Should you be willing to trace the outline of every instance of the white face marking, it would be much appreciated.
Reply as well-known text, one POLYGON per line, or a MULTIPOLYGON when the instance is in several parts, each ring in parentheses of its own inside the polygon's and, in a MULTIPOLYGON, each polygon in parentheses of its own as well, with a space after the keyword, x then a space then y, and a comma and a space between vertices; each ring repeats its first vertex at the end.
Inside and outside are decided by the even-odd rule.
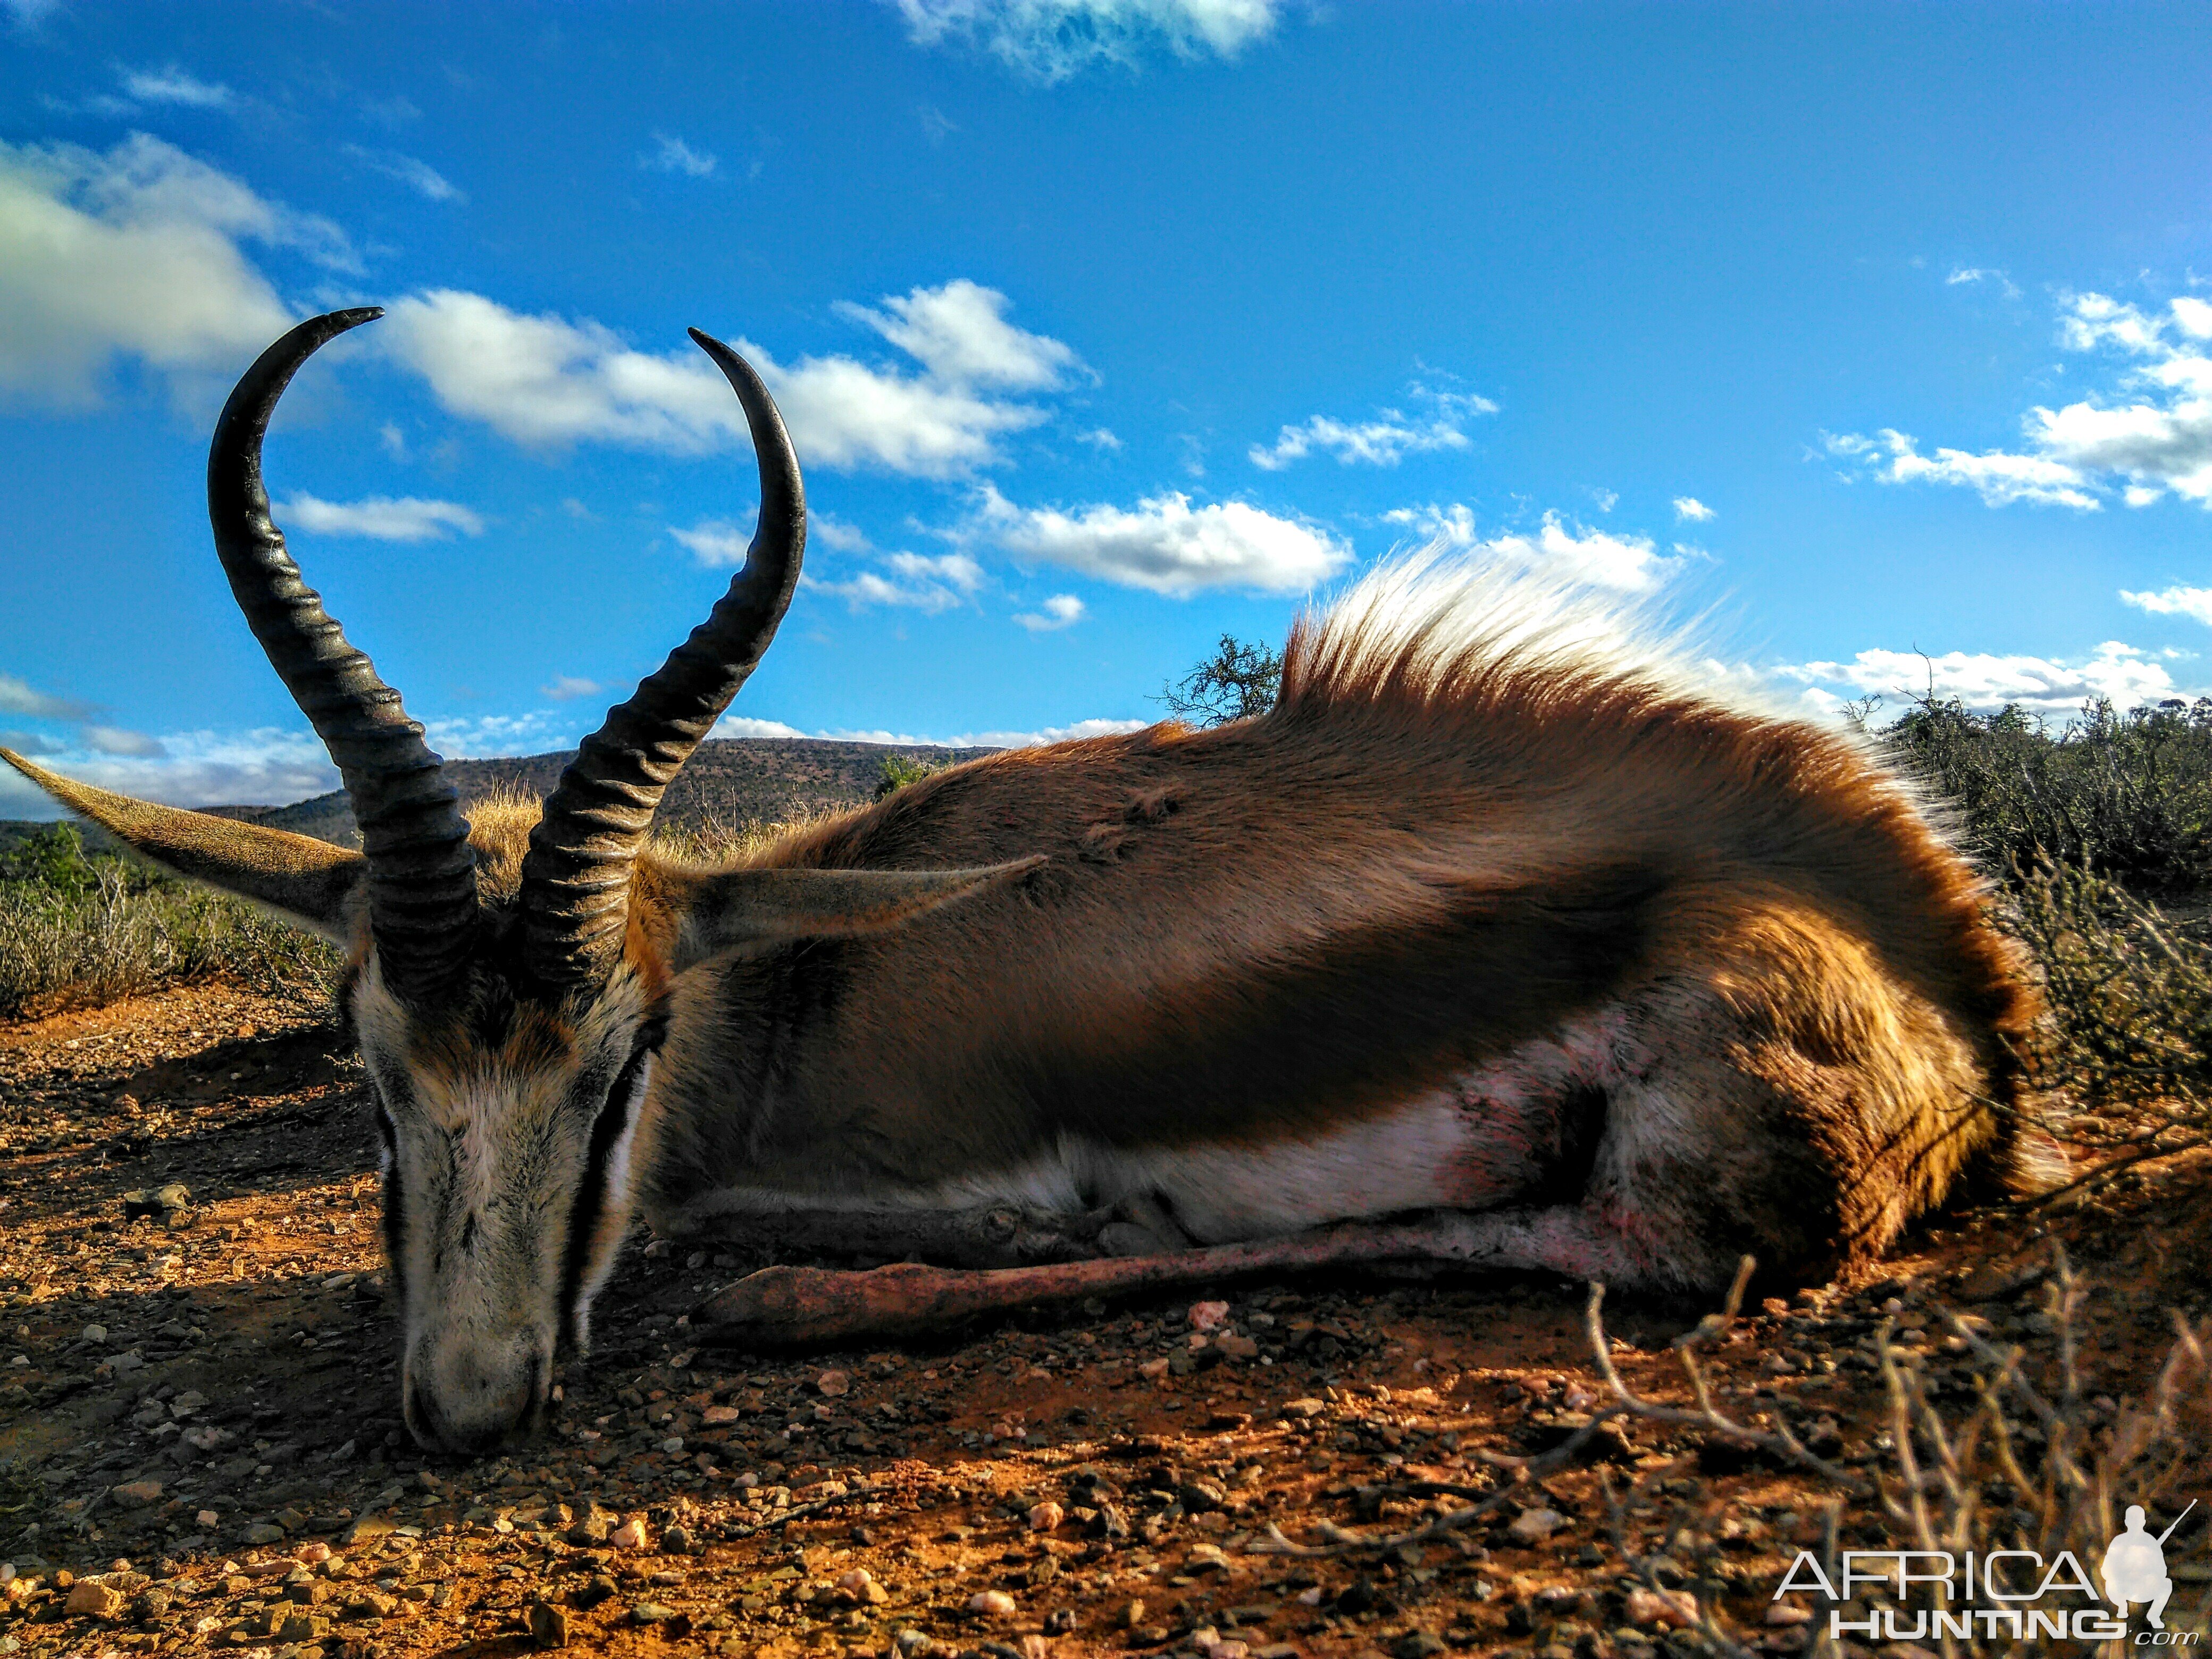
MULTIPOLYGON (((604 1214, 629 1213, 634 1176, 631 1154, 652 1078, 653 1058, 648 1054, 640 1066, 636 1081, 626 1103, 625 1125, 609 1153, 602 1179, 604 1214)), ((586 1274, 578 1291, 573 1319, 578 1347, 588 1349, 591 1307, 613 1270, 621 1252, 611 1247, 586 1274)))

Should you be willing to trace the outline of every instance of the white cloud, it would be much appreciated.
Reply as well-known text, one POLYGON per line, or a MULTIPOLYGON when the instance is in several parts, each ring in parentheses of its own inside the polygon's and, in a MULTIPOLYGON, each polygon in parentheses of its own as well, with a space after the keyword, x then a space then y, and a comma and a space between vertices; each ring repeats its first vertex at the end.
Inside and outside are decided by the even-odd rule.
POLYGON ((753 530, 728 520, 703 520, 689 530, 670 526, 670 534, 693 554, 699 563, 707 567, 737 567, 744 562, 753 530))
POLYGON ((566 701, 591 696, 602 691, 601 684, 586 678, 563 675, 558 676, 540 689, 540 694, 556 701, 566 701))
POLYGON ((708 734, 711 738, 739 739, 802 738, 809 735, 796 728, 781 722, 746 716, 725 714, 708 734))
POLYGON ((2212 509, 2212 358, 2198 343, 2212 338, 2212 305, 2186 295, 2171 301, 2162 314, 2093 293, 2069 296, 2061 322, 2061 343, 2069 351, 2118 353, 2124 362, 2112 387, 2058 409, 2035 406, 2022 420, 2027 448, 2020 453, 1994 449, 1978 455, 1944 447, 1924 458, 1912 439, 1890 429, 1870 440, 1858 434, 1823 435, 1829 451, 1885 483, 1929 482, 1971 486, 1992 507, 2022 501, 2095 510, 2114 492, 2130 507, 2148 507, 2166 490, 2212 509))
MULTIPOLYGON (((101 753, 85 744, 67 743, 50 763, 67 776, 123 794, 178 805, 283 805, 338 788, 339 776, 312 732, 266 728, 222 732, 204 731, 162 734, 152 753, 101 753)), ((18 778, 12 783, 0 779, 0 816, 54 816, 54 808, 42 793, 18 778)))
POLYGON ((1516 562, 1571 581, 1629 592, 1650 592, 1680 568, 1691 550, 1678 548, 1679 557, 1662 555, 1649 538, 1569 526, 1558 512, 1547 512, 1535 535, 1507 532, 1486 538, 1480 537, 1472 509, 1462 503, 1400 508, 1384 514, 1385 521, 1407 526, 1421 541, 1477 550, 1497 558, 1516 562))
MULTIPOLYGON (((484 422, 518 442, 546 447, 595 439, 682 453, 702 453, 744 442, 744 416, 718 370, 694 349, 658 355, 633 350, 599 323, 515 313, 480 295, 439 289, 394 302, 386 325, 388 349, 425 378, 448 411, 484 422)), ((1074 361, 1066 346, 1006 325, 1002 295, 958 282, 884 301, 884 312, 852 311, 904 349, 928 351, 919 375, 865 364, 849 356, 805 357, 787 367, 750 341, 734 343, 767 381, 808 465, 839 470, 868 466, 908 476, 953 477, 1000 459, 996 439, 1042 422, 1045 410, 993 393, 1013 382, 1035 386, 1048 365, 1074 361)))
POLYGON ((901 551, 884 556, 881 562, 888 572, 863 571, 843 580, 803 574, 802 585, 844 598, 854 611, 875 605, 913 608, 933 615, 964 604, 981 586, 984 572, 972 557, 958 552, 933 556, 901 551))
POLYGON ((70 699, 53 696, 39 691, 24 679, 0 672, 0 712, 44 719, 73 721, 87 719, 93 711, 91 706, 70 699))
POLYGON ((1673 498, 1672 504, 1678 520, 1693 522, 1707 522, 1717 516, 1715 510, 1694 497, 1685 495, 1673 498))
POLYGON ((1948 286, 1973 285, 1987 282, 1995 282, 2007 298, 2019 298, 2021 291, 2002 269, 1972 267, 1954 267, 1945 280, 1948 286))
POLYGON ((298 528, 314 533, 405 543, 447 538, 454 530, 471 538, 481 534, 484 526, 480 516, 467 507, 450 501, 409 497, 368 497, 355 502, 331 502, 301 491, 283 504, 282 514, 298 528))
POLYGON ((866 551, 872 544, 863 530, 819 511, 810 510, 807 528, 809 546, 818 545, 835 551, 851 552, 866 551))
POLYGON ((1784 665, 1771 671, 1777 677, 1809 686, 1908 698, 1927 694, 1958 697, 1970 708, 1990 711, 2014 702, 2033 712, 2061 717, 2077 713, 2084 703, 2103 697, 2122 709, 2177 695, 2177 689, 2165 665, 2145 652, 2118 641, 2106 641, 2085 659, 2071 662, 2021 654, 1953 652, 1936 656, 1881 649, 1863 650, 1849 663, 1820 661, 1784 665))
POLYGON ((2156 592, 2121 591, 2119 596, 2124 603, 2154 614, 2180 615, 2212 626, 2212 588, 2175 586, 2156 592))
POLYGON ((1228 60, 1273 30, 1284 0, 891 0, 907 23, 909 37, 916 45, 934 46, 951 39, 986 51, 1018 72, 1049 84, 1059 82, 1097 63, 1135 68, 1148 52, 1163 47, 1187 61, 1211 54, 1228 60))
POLYGON ((1085 613, 1085 603, 1078 597, 1070 593, 1049 596, 1036 612, 1017 613, 1012 618, 1018 624, 1033 633, 1063 630, 1079 622, 1085 613))
POLYGON ((697 178, 711 176, 718 166, 718 157, 710 153, 695 150, 678 136, 655 132, 656 149, 640 157, 640 165, 647 169, 697 178))
POLYGON ((1006 321, 1007 296, 966 279, 955 279, 935 289, 918 288, 905 296, 885 296, 881 311, 845 302, 836 307, 841 314, 866 325, 921 363, 933 378, 946 385, 1031 392, 1055 387, 1079 362, 1073 351, 1061 342, 1019 329, 1006 321))
POLYGON ((394 179, 429 201, 465 203, 466 196, 427 162, 396 151, 370 149, 350 143, 343 147, 343 153, 374 172, 394 179))
POLYGON ((234 94, 226 84, 207 82, 173 64, 156 70, 124 70, 120 76, 125 95, 136 102, 167 104, 201 108, 223 108, 234 102, 234 94))
POLYGON ((70 404, 94 401, 105 367, 117 354, 132 355, 194 394, 228 377, 295 319, 268 280, 240 252, 241 240, 295 247, 337 270, 358 268, 349 244, 335 225, 266 201, 234 179, 155 138, 135 134, 103 155, 73 145, 0 146, 0 389, 70 404))
POLYGON ((1124 447, 1122 441, 1109 428, 1102 427, 1076 434, 1078 441, 1090 445, 1103 452, 1120 452, 1124 447))
POLYGON ((164 757, 167 751, 161 741, 145 733, 97 724, 89 724, 82 727, 78 736, 84 746, 100 755, 145 758, 164 757))
POLYGON ((1243 587, 1271 592, 1302 592, 1334 575, 1352 561, 1352 548, 1319 526, 1236 501, 1194 507, 1184 494, 1171 491, 1141 500, 1133 510, 1100 503, 1069 514, 1056 508, 1018 508, 987 483, 967 533, 983 537, 1018 558, 1048 562, 1119 584, 1181 598, 1208 587, 1243 587))
POLYGON ((1462 428, 1469 416, 1497 412, 1498 405, 1487 398, 1462 394, 1430 392, 1418 386, 1413 391, 1435 410, 1427 419, 1412 419, 1395 409, 1380 410, 1376 419, 1352 425, 1320 414, 1298 425, 1284 425, 1273 446, 1254 445, 1247 453, 1253 464, 1266 470, 1277 471, 1318 450, 1333 455, 1340 465, 1396 465, 1407 453, 1463 449, 1471 444, 1462 428))

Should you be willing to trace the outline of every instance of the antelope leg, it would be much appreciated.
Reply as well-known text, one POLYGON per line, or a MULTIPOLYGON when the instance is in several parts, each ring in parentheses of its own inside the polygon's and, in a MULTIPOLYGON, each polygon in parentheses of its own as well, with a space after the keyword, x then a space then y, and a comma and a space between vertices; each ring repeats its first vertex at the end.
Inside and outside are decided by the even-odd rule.
POLYGON ((709 1239, 760 1250, 896 1258, 920 1255, 971 1268, 1009 1268, 1037 1263, 1073 1261, 1097 1254, 1100 1232, 1115 1218, 1111 1211, 1081 1213, 1048 1212, 999 1204, 963 1210, 913 1209, 752 1211, 714 1215, 683 1230, 685 1238, 709 1239))
POLYGON ((1271 1240, 1174 1252, 979 1271, 900 1263, 865 1272, 841 1272, 782 1266, 756 1272, 711 1297, 690 1316, 694 1334, 703 1343, 746 1346, 816 1346, 924 1334, 974 1316, 1112 1294, 1211 1282, 1231 1278, 1399 1261, 1435 1261, 1522 1265, 1500 1257, 1496 1233, 1480 1217, 1440 1212, 1405 1222, 1345 1224, 1271 1240))

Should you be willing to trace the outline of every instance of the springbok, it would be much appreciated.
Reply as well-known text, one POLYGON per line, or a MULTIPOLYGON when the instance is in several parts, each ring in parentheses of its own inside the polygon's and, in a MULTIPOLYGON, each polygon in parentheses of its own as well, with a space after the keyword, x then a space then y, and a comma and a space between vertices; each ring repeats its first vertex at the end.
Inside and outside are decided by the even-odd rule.
POLYGON ((304 583, 270 518, 259 452, 278 395, 313 349, 379 313, 365 308, 306 321, 262 355, 227 403, 210 453, 210 508, 219 557, 255 635, 341 770, 362 829, 362 851, 115 795, 6 759, 149 858, 338 940, 384 1152, 384 1232, 404 1326, 404 1413, 423 1443, 476 1449, 540 1413, 559 1349, 585 1349, 590 1308, 638 1213, 662 1235, 731 1234, 966 1263, 770 1284, 720 1311, 825 1305, 883 1328, 1037 1295, 1054 1272, 1091 1284, 1164 1282, 1259 1264, 1411 1255, 1684 1289, 1723 1285, 1747 1250, 1781 1277, 1824 1273, 1872 1256, 1969 1175, 2002 1184, 2027 1175, 2013 1048, 2037 1006, 1973 873, 1860 744, 1719 690, 1589 601, 1432 556, 1385 567, 1291 634, 1273 711, 1210 731, 1177 726, 985 757, 720 866, 670 857, 649 838, 656 803, 760 659, 797 585, 805 522, 800 471, 769 392, 742 358, 694 330, 741 400, 758 458, 762 503, 749 557, 708 618, 583 744, 542 811, 493 809, 471 830, 418 726, 304 583))

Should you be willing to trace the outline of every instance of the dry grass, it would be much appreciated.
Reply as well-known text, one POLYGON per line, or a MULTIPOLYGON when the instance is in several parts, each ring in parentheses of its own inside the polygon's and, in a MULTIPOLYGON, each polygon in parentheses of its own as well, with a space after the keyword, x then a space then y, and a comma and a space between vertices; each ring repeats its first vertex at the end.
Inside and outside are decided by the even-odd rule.
POLYGON ((310 1001, 325 1000, 341 959, 329 945, 231 899, 204 891, 118 857, 86 854, 74 826, 59 825, 0 863, 0 1018, 18 1018, 100 1004, 172 984, 226 977, 310 1001))

